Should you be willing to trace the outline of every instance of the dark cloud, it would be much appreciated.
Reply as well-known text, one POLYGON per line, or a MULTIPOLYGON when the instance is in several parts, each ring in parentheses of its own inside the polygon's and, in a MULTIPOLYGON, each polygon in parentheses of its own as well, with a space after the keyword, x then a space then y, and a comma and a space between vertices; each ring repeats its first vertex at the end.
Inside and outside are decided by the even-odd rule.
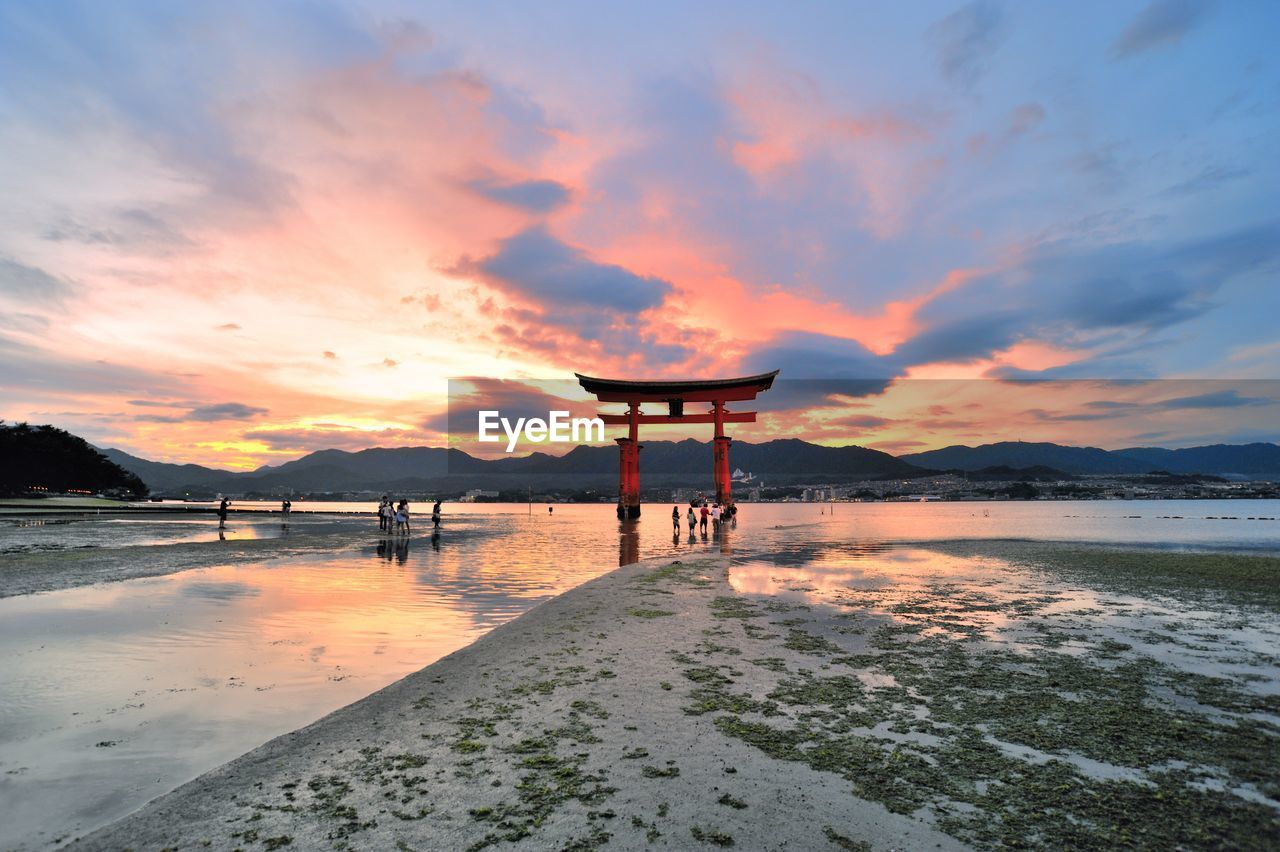
POLYGON ((1224 280, 1259 270, 1274 272, 1280 259, 1280 223, 1273 222, 1262 225, 1234 231, 1176 246, 1160 259, 1167 265, 1185 269, 1188 275, 1201 280, 1208 286, 1215 280, 1224 280))
POLYGON ((493 329, 494 339, 526 354, 533 353, 547 362, 574 368, 598 358, 619 358, 631 362, 635 371, 643 372, 682 362, 695 356, 698 342, 691 333, 669 328, 664 333, 681 338, 673 342, 662 342, 652 333, 641 330, 632 319, 611 311, 587 309, 558 310, 548 314, 524 311, 510 311, 503 313, 511 322, 499 322, 493 329))
POLYGON ((605 356, 641 359, 645 364, 662 365, 688 358, 692 351, 680 329, 666 329, 664 341, 640 327, 636 315, 661 306, 674 287, 662 279, 639 276, 620 266, 596 262, 580 250, 557 239, 541 226, 534 226, 502 241, 497 252, 481 260, 466 258, 450 271, 457 275, 475 277, 527 304, 497 312, 492 335, 508 346, 549 356, 567 357, 576 342, 586 344, 577 355, 581 357, 605 356))
POLYGON ((895 420, 869 415, 852 415, 845 417, 833 420, 824 421, 824 425, 851 429, 872 430, 893 424, 895 420))
POLYGON ((1154 405, 1160 409, 1204 409, 1235 408, 1251 406, 1276 404, 1277 400, 1263 397, 1248 397, 1242 396, 1235 390, 1224 390, 1162 400, 1154 405))
POLYGON ((191 402, 136 399, 131 399, 126 401, 130 406, 145 407, 157 407, 164 408, 187 407, 191 406, 191 402))
POLYGON ((1065 241, 1044 243, 1028 251, 1020 262, 1003 271, 975 278, 924 305, 917 315, 927 328, 894 351, 887 361, 910 365, 939 360, 975 360, 990 356, 1025 338, 1075 347, 1082 334, 1107 346, 1087 361, 1033 372, 1002 368, 991 374, 999 378, 1050 378, 1147 377, 1151 371, 1144 361, 1122 356, 1144 354, 1160 343, 1149 339, 1149 335, 1203 315, 1218 305, 1218 293, 1226 283, 1275 269, 1280 259, 1280 226, 1269 224, 1173 245, 1129 241, 1098 246, 1065 241))
POLYGON ((787 381, 820 379, 835 380, 834 388, 854 380, 863 384, 869 380, 871 384, 843 385, 848 389, 859 387, 882 389, 884 382, 898 374, 897 360, 877 355, 855 340, 810 332, 792 331, 781 334, 768 344, 756 348, 744 361, 748 373, 753 373, 779 369, 787 381))
POLYGON ((983 377, 1005 381, 1029 383, 1092 380, 1115 380, 1154 379, 1157 375, 1147 361, 1112 357, 1101 355, 1064 365, 1040 370, 1030 370, 1008 367, 999 367, 986 372, 983 377))
POLYGON ((1084 407, 1093 409, 1114 410, 1130 409, 1136 406, 1138 403, 1119 401, 1097 400, 1084 403, 1084 407))
POLYGON ((1088 422, 1121 419, 1129 416, 1131 412, 1127 410, 1122 410, 1103 412, 1083 412, 1065 413, 1049 411, 1044 409, 1031 409, 1024 412, 1024 415, 1041 422, 1088 422))
POLYGON ((8 296, 16 301, 25 303, 38 302, 57 302, 75 293, 75 287, 65 280, 53 276, 41 269, 21 263, 11 258, 0 258, 0 296, 8 296))
POLYGON ((267 409, 234 402, 198 406, 191 409, 183 419, 188 420, 206 422, 213 422, 227 420, 245 420, 268 414, 267 409))
POLYGON ((674 289, 668 282, 655 278, 638 276, 620 266, 594 262, 585 253, 555 238, 543 226, 535 226, 502 241, 496 253, 473 264, 472 268, 486 280, 503 290, 555 309, 591 306, 629 313, 634 313, 659 306, 674 289))
POLYGON ((929 27, 927 36, 936 53, 943 74, 952 82, 966 88, 973 86, 986 72, 992 55, 1004 41, 1006 34, 1005 16, 1000 5, 992 0, 974 0, 929 27))
POLYGON ((744 361, 743 372, 753 374, 779 369, 781 373, 770 391, 759 398, 758 410, 773 412, 835 406, 841 398, 861 398, 884 393, 898 372, 896 363, 876 355, 856 341, 817 333, 793 331, 779 335, 769 344, 758 347, 744 361))
POLYGON ((1189 280, 1172 268, 1144 270, 1135 275, 1107 274, 1099 270, 1100 274, 1081 278, 1070 291, 1064 291, 1059 301, 1063 318, 1076 328, 1089 329, 1141 328, 1158 329, 1179 323, 1202 314, 1212 306, 1209 290, 1196 281, 1189 280))
POLYGON ((568 187, 554 180, 531 180, 506 182, 495 179, 474 180, 467 184, 469 188, 486 198, 499 203, 534 213, 547 213, 567 203, 572 196, 568 187))
POLYGON ((988 357, 993 353, 1007 348, 1019 340, 1025 332, 1025 318, 1021 312, 1010 310, 994 310, 979 315, 946 320, 934 325, 900 345, 891 356, 894 361, 907 365, 917 365, 938 362, 970 362, 988 357))
POLYGON ((1208 0, 1152 0, 1138 15, 1120 36, 1112 47, 1112 56, 1117 59, 1125 59, 1158 47, 1175 44, 1205 19, 1206 14, 1214 4, 1208 0))

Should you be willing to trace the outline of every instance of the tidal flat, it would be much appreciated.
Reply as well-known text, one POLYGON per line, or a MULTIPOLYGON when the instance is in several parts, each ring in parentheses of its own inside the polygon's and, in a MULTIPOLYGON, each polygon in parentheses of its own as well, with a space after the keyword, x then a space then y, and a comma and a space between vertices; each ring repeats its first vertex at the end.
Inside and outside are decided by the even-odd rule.
POLYGON ((1280 557, 1003 541, 892 545, 822 543, 733 555, 697 554, 631 564, 552 599, 436 663, 297 732, 276 739, 74 844, 77 848, 348 849, 624 848, 879 849, 1038 847, 1056 849, 1276 848, 1280 843, 1280 557))

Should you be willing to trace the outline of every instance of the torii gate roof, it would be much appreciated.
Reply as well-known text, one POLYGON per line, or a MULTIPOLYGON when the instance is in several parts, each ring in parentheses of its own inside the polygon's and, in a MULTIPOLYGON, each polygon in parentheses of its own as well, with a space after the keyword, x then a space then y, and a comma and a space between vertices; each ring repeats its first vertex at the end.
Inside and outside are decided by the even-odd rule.
POLYGON ((580 385, 588 392, 594 394, 601 402, 655 402, 682 399, 686 401, 734 401, 755 399, 758 393, 768 390, 780 371, 774 371, 753 376, 725 379, 674 381, 667 380, 651 381, 639 381, 597 378, 575 373, 580 385))

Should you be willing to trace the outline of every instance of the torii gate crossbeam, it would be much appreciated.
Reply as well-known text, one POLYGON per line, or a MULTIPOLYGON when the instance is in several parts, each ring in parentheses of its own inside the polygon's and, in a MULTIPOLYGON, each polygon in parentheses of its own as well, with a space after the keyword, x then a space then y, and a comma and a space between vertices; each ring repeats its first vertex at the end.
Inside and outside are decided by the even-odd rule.
POLYGON ((638 519, 640 512, 639 456, 638 429, 641 424, 715 424, 713 465, 717 502, 725 506, 732 503, 729 451, 731 440, 724 432, 724 424, 756 422, 756 412, 729 412, 726 403, 755 399, 758 394, 770 388, 779 370, 768 373, 740 378, 697 381, 636 381, 604 379, 575 374, 583 388, 603 402, 627 403, 627 414, 599 414, 606 425, 624 425, 628 427, 628 437, 616 439, 620 451, 619 484, 620 516, 638 519), (711 403, 712 409, 706 414, 684 414, 685 402, 711 403), (668 413, 664 415, 642 413, 640 407, 643 403, 667 403, 668 413))

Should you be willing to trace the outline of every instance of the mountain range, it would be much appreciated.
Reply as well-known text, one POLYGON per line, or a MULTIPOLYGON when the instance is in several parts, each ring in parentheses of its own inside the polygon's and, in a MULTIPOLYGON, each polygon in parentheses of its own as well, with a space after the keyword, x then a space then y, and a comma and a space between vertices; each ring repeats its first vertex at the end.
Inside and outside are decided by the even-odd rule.
MULTIPOLYGON (((432 447, 374 448, 359 451, 321 450, 290 462, 237 473, 190 464, 171 464, 143 459, 116 449, 100 450, 108 459, 140 477, 156 494, 269 492, 278 489, 309 491, 516 489, 531 487, 540 489, 609 488, 616 484, 618 457, 613 446, 579 446, 559 457, 541 453, 489 460, 477 458, 459 450, 432 447)), ((972 447, 959 445, 899 457, 858 446, 827 447, 787 438, 758 444, 734 441, 731 463, 771 485, 920 477, 944 471, 982 472, 992 468, 1020 476, 1031 470, 1039 480, 1059 472, 1072 475, 1129 475, 1164 471, 1177 474, 1204 474, 1239 479, 1280 479, 1280 447, 1271 442, 1172 449, 1147 447, 1112 450, 1045 443, 1003 442, 972 447)), ((641 460, 642 482, 646 487, 710 487, 712 451, 708 443, 688 440, 645 442, 641 460)))
POLYGON ((1280 477, 1280 446, 1274 443, 1254 443, 1239 445, 1213 445, 1176 449, 1137 447, 1110 451, 1092 447, 1076 447, 1050 443, 1000 442, 973 447, 955 445, 931 451, 902 455, 900 459, 914 465, 936 469, 969 471, 1000 465, 1016 468, 1044 466, 1076 475, 1107 474, 1138 474, 1159 471, 1182 474, 1200 473, 1238 479, 1270 479, 1280 477))

